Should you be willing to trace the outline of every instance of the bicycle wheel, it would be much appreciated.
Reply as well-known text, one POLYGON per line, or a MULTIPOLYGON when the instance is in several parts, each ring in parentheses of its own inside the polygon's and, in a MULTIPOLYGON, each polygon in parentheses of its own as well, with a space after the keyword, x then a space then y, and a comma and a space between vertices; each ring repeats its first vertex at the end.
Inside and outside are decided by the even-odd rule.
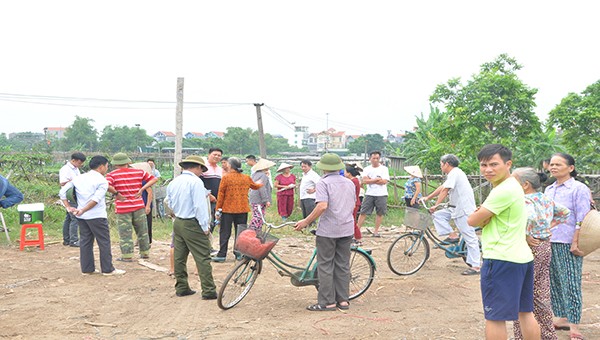
POLYGON ((220 308, 226 310, 232 308, 237 304, 247 295, 254 284, 260 272, 262 262, 246 258, 244 260, 238 263, 225 279, 219 291, 217 303, 220 308))
POLYGON ((415 273, 422 268, 429 257, 430 248, 427 239, 421 237, 421 233, 407 233, 399 237, 393 242, 388 251, 387 258, 388 265, 391 271, 398 275, 410 275, 415 273))
POLYGON ((349 299, 351 300, 358 297, 368 290, 373 281, 375 272, 375 267, 371 259, 365 254, 355 249, 351 249, 350 268, 350 280, 349 299))

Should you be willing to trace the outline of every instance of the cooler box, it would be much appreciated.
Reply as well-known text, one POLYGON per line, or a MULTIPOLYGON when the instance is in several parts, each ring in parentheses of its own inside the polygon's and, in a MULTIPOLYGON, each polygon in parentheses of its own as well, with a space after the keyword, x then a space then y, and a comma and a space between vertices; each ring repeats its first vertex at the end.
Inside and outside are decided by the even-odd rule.
POLYGON ((42 203, 34 203, 30 204, 21 204, 17 206, 17 210, 19 213, 20 224, 42 224, 43 220, 44 204, 42 203))

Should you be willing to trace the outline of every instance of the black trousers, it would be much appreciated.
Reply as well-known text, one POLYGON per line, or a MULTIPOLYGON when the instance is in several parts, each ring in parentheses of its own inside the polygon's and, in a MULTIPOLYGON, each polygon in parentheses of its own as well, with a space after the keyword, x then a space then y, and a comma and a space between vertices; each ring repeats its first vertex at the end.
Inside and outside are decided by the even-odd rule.
POLYGON ((231 235, 233 224, 234 230, 234 242, 237 235, 237 229, 238 225, 242 224, 247 225, 248 213, 233 214, 227 213, 222 213, 219 237, 220 242, 220 248, 218 252, 217 257, 226 257, 228 246, 228 242, 231 235))

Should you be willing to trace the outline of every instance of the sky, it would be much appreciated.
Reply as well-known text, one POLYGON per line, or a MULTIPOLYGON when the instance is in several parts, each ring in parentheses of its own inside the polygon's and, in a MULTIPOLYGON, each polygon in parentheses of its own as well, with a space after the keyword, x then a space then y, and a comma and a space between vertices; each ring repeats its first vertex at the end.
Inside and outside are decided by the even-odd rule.
POLYGON ((292 138, 294 126, 308 126, 311 133, 331 128, 351 134, 401 133, 414 127, 416 117, 429 112, 429 97, 438 86, 457 76, 466 81, 479 71, 481 64, 492 61, 502 53, 507 53, 524 67, 517 74, 527 86, 538 89, 535 112, 542 120, 570 92, 579 93, 600 78, 600 45, 598 41, 599 1, 324 1, 101 1, 4 1, 0 6, 0 133, 31 131, 42 132, 44 127, 68 127, 78 117, 90 118, 99 132, 106 126, 139 126, 151 134, 163 130, 175 132, 176 90, 177 78, 184 78, 183 132, 225 131, 227 127, 237 126, 257 130, 255 103, 262 103, 264 132, 292 138))

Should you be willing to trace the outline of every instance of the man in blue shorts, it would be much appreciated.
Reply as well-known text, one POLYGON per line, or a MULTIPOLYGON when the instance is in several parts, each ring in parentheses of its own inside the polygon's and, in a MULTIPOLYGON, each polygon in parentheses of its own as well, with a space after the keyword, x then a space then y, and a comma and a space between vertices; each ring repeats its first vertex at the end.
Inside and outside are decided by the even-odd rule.
POLYGON ((486 322, 485 334, 487 339, 507 339, 506 320, 520 320, 524 339, 540 339, 540 328, 533 314, 533 255, 526 241, 526 228, 527 216, 523 190, 519 183, 510 173, 512 152, 501 144, 490 144, 483 147, 477 156, 482 174, 492 184, 493 188, 486 200, 468 219, 468 225, 482 227, 482 242, 483 264, 481 270, 481 290, 486 322))

